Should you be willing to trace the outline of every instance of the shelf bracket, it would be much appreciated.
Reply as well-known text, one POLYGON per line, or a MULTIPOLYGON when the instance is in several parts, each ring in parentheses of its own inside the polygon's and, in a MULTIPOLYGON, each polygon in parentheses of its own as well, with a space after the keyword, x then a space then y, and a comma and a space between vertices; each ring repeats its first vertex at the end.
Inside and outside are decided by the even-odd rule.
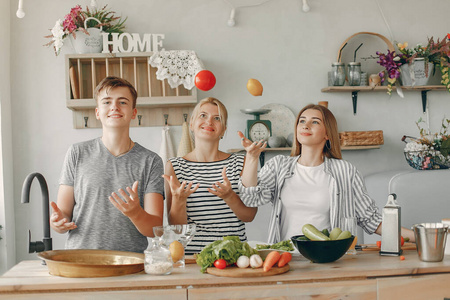
POLYGON ((352 96, 353 110, 353 114, 356 115, 357 109, 357 100, 358 92, 360 91, 352 91, 352 96))
POLYGON ((422 101, 422 105, 423 113, 425 113, 427 109, 427 92, 430 90, 423 90, 421 91, 422 101))

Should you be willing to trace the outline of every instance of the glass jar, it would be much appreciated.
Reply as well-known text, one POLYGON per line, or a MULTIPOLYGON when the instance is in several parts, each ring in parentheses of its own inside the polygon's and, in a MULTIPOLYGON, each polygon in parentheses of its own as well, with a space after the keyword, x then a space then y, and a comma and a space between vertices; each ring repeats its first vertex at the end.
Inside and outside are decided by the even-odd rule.
POLYGON ((161 244, 159 238, 149 238, 149 244, 148 248, 144 252, 145 256, 144 265, 146 274, 161 275, 166 275, 171 273, 173 268, 173 262, 171 254, 168 248, 161 244))
POLYGON ((336 86, 343 86, 345 83, 345 64, 341 62, 334 62, 333 64, 332 62, 331 81, 331 85, 336 86))
POLYGON ((361 83, 361 63, 359 62, 351 62, 349 63, 348 64, 348 77, 349 85, 352 86, 359 86, 361 83))

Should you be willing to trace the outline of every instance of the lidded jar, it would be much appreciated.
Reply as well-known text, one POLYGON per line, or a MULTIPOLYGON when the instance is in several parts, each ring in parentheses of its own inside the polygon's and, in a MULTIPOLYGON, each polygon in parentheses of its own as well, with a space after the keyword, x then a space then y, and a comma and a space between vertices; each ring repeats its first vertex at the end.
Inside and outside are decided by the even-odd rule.
POLYGON ((159 238, 149 238, 149 244, 148 248, 144 252, 145 256, 144 265, 146 274, 161 275, 166 275, 171 273, 173 268, 173 262, 171 254, 168 248, 161 244, 159 238))
POLYGON ((341 62, 334 62, 333 64, 332 62, 331 80, 331 84, 334 86, 343 86, 345 83, 345 64, 341 62))

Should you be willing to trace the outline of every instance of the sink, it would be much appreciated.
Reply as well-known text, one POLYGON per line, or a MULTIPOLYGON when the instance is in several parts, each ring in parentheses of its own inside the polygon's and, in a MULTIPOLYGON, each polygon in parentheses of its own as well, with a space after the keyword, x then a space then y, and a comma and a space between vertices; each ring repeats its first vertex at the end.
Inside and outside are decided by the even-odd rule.
POLYGON ((132 252, 107 250, 89 249, 76 249, 72 250, 55 250, 40 252, 37 256, 46 262, 50 274, 57 276, 77 278, 104 277, 118 276, 136 273, 144 270, 144 254, 132 252))

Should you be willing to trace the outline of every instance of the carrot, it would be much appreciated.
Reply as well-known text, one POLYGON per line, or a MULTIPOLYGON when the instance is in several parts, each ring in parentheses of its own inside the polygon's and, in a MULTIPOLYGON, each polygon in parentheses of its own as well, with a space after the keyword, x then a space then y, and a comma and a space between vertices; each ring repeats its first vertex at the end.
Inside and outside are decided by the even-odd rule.
POLYGON ((267 256, 263 264, 263 271, 266 272, 270 270, 279 260, 281 256, 278 251, 271 251, 267 256))
POLYGON ((291 261, 292 257, 291 253, 287 252, 283 252, 278 262, 278 267, 282 267, 284 266, 291 261))

